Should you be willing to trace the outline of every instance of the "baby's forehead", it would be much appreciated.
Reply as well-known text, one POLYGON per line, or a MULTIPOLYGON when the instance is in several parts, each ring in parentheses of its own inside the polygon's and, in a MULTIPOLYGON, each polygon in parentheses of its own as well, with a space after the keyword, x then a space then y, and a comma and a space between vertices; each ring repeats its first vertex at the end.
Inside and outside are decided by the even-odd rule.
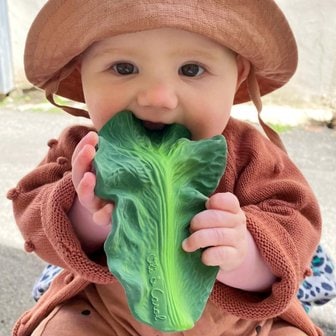
POLYGON ((90 56, 104 55, 109 53, 116 54, 124 52, 127 52, 131 54, 135 52, 139 53, 144 52, 155 52, 157 47, 166 52, 180 55, 187 54, 200 54, 203 56, 213 57, 217 53, 222 54, 223 50, 231 54, 235 54, 232 50, 206 36, 185 30, 176 28, 161 28, 157 29, 152 29, 129 33, 120 34, 108 36, 95 42, 83 53, 90 56))

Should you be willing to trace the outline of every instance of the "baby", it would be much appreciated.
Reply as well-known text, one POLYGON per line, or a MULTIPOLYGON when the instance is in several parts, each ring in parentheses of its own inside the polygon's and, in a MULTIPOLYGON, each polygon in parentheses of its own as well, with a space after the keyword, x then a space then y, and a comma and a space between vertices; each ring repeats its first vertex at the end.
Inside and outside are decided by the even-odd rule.
POLYGON ((118 111, 129 110, 147 129, 158 131, 168 124, 183 124, 190 132, 193 141, 223 134, 228 146, 227 167, 215 193, 207 199, 204 210, 195 215, 190 223, 190 235, 181 245, 186 254, 202 249, 201 261, 206 265, 219 267, 216 282, 202 316, 192 329, 175 333, 171 335, 323 335, 306 314, 296 296, 299 284, 310 272, 310 261, 319 240, 321 220, 318 204, 307 182, 286 154, 277 134, 260 120, 261 124, 271 141, 252 126, 230 117, 231 106, 251 99, 261 112, 261 96, 284 85, 294 73, 297 62, 297 50, 293 35, 283 14, 273 0, 169 1, 109 1, 49 0, 33 23, 26 42, 25 65, 27 77, 33 84, 45 90, 47 98, 56 105, 53 96, 57 94, 86 104, 87 111, 71 106, 61 106, 68 113, 90 117, 93 127, 75 126, 65 129, 57 140, 49 141, 49 151, 39 166, 22 179, 8 195, 13 201, 15 218, 24 237, 26 251, 35 251, 43 260, 64 268, 53 281, 51 286, 34 307, 23 315, 14 328, 13 335, 159 335, 164 334, 135 319, 130 312, 123 288, 107 268, 102 247, 113 225, 110 220, 115 205, 97 197, 94 192, 96 180, 92 167, 98 141, 97 133, 118 111))

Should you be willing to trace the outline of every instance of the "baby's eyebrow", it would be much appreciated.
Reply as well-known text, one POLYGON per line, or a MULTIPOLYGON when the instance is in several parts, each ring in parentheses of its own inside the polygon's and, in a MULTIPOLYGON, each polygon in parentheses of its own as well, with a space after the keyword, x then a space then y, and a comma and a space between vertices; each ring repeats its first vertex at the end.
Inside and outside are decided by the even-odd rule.
POLYGON ((88 54, 92 57, 102 57, 112 55, 121 55, 133 56, 137 55, 137 54, 134 49, 130 48, 118 48, 110 46, 102 47, 98 47, 98 48, 93 45, 88 51, 88 54))
POLYGON ((176 49, 178 50, 171 52, 172 56, 174 56, 188 58, 191 60, 193 59, 197 60, 199 58, 204 59, 210 61, 215 61, 220 59, 224 56, 223 55, 224 50, 210 50, 212 51, 205 49, 176 49))

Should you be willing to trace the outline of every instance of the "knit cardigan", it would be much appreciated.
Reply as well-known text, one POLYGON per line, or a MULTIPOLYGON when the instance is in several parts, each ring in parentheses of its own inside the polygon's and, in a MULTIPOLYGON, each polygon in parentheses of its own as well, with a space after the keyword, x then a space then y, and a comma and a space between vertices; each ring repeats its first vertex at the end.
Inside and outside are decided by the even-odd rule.
MULTIPOLYGON (((216 192, 230 192, 236 195, 246 216, 248 229, 252 235, 264 259, 277 279, 268 294, 254 293, 233 288, 216 281, 210 299, 225 313, 229 313, 244 319, 263 320, 275 317, 280 317, 312 336, 322 335, 322 331, 314 325, 307 316, 296 297, 298 286, 305 276, 310 274, 310 261, 320 238, 321 221, 319 207, 315 197, 307 182, 285 152, 279 149, 251 125, 231 118, 223 134, 227 140, 228 148, 227 167, 216 192)), ((53 282, 50 288, 33 308, 22 316, 15 325, 13 335, 18 336, 29 335, 41 321, 55 306, 79 293, 90 283, 105 284, 113 284, 116 280, 104 263, 100 263, 84 252, 67 215, 75 197, 75 192, 71 177, 71 158, 76 145, 85 134, 92 129, 86 126, 73 126, 64 130, 58 140, 49 141, 49 151, 38 167, 20 180, 16 188, 9 191, 8 196, 12 201, 16 221, 25 241, 25 250, 36 254, 49 263, 60 266, 65 269, 53 282)))

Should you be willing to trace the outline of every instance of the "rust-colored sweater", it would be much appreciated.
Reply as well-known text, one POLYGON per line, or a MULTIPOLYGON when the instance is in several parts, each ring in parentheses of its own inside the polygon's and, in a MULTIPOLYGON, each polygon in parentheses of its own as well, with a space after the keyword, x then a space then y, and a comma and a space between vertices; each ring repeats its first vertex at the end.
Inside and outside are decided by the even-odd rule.
MULTIPOLYGON (((296 298, 296 293, 300 282, 310 272, 309 267, 311 258, 320 238, 321 221, 319 208, 313 193, 302 175, 284 152, 279 149, 253 127, 241 121, 230 119, 224 133, 228 146, 228 158, 226 171, 216 191, 230 191, 237 196, 246 215, 248 227, 262 255, 278 279, 268 294, 252 293, 236 289, 217 282, 210 298, 223 312, 230 313, 243 319, 264 320, 278 316, 301 329, 312 336, 323 334, 309 319, 296 298)), ((29 252, 33 251, 49 263, 61 266, 65 269, 35 306, 21 317, 14 328, 13 335, 29 335, 44 317, 58 304, 72 297, 85 288, 89 283, 112 284, 116 280, 104 264, 100 264, 91 256, 87 256, 82 249, 67 215, 75 196, 75 192, 71 179, 71 159, 74 148, 79 141, 90 129, 85 126, 74 126, 63 131, 59 139, 49 141, 49 150, 47 155, 37 168, 22 179, 15 188, 8 193, 8 197, 13 200, 15 218, 25 240, 25 249, 29 252)))

